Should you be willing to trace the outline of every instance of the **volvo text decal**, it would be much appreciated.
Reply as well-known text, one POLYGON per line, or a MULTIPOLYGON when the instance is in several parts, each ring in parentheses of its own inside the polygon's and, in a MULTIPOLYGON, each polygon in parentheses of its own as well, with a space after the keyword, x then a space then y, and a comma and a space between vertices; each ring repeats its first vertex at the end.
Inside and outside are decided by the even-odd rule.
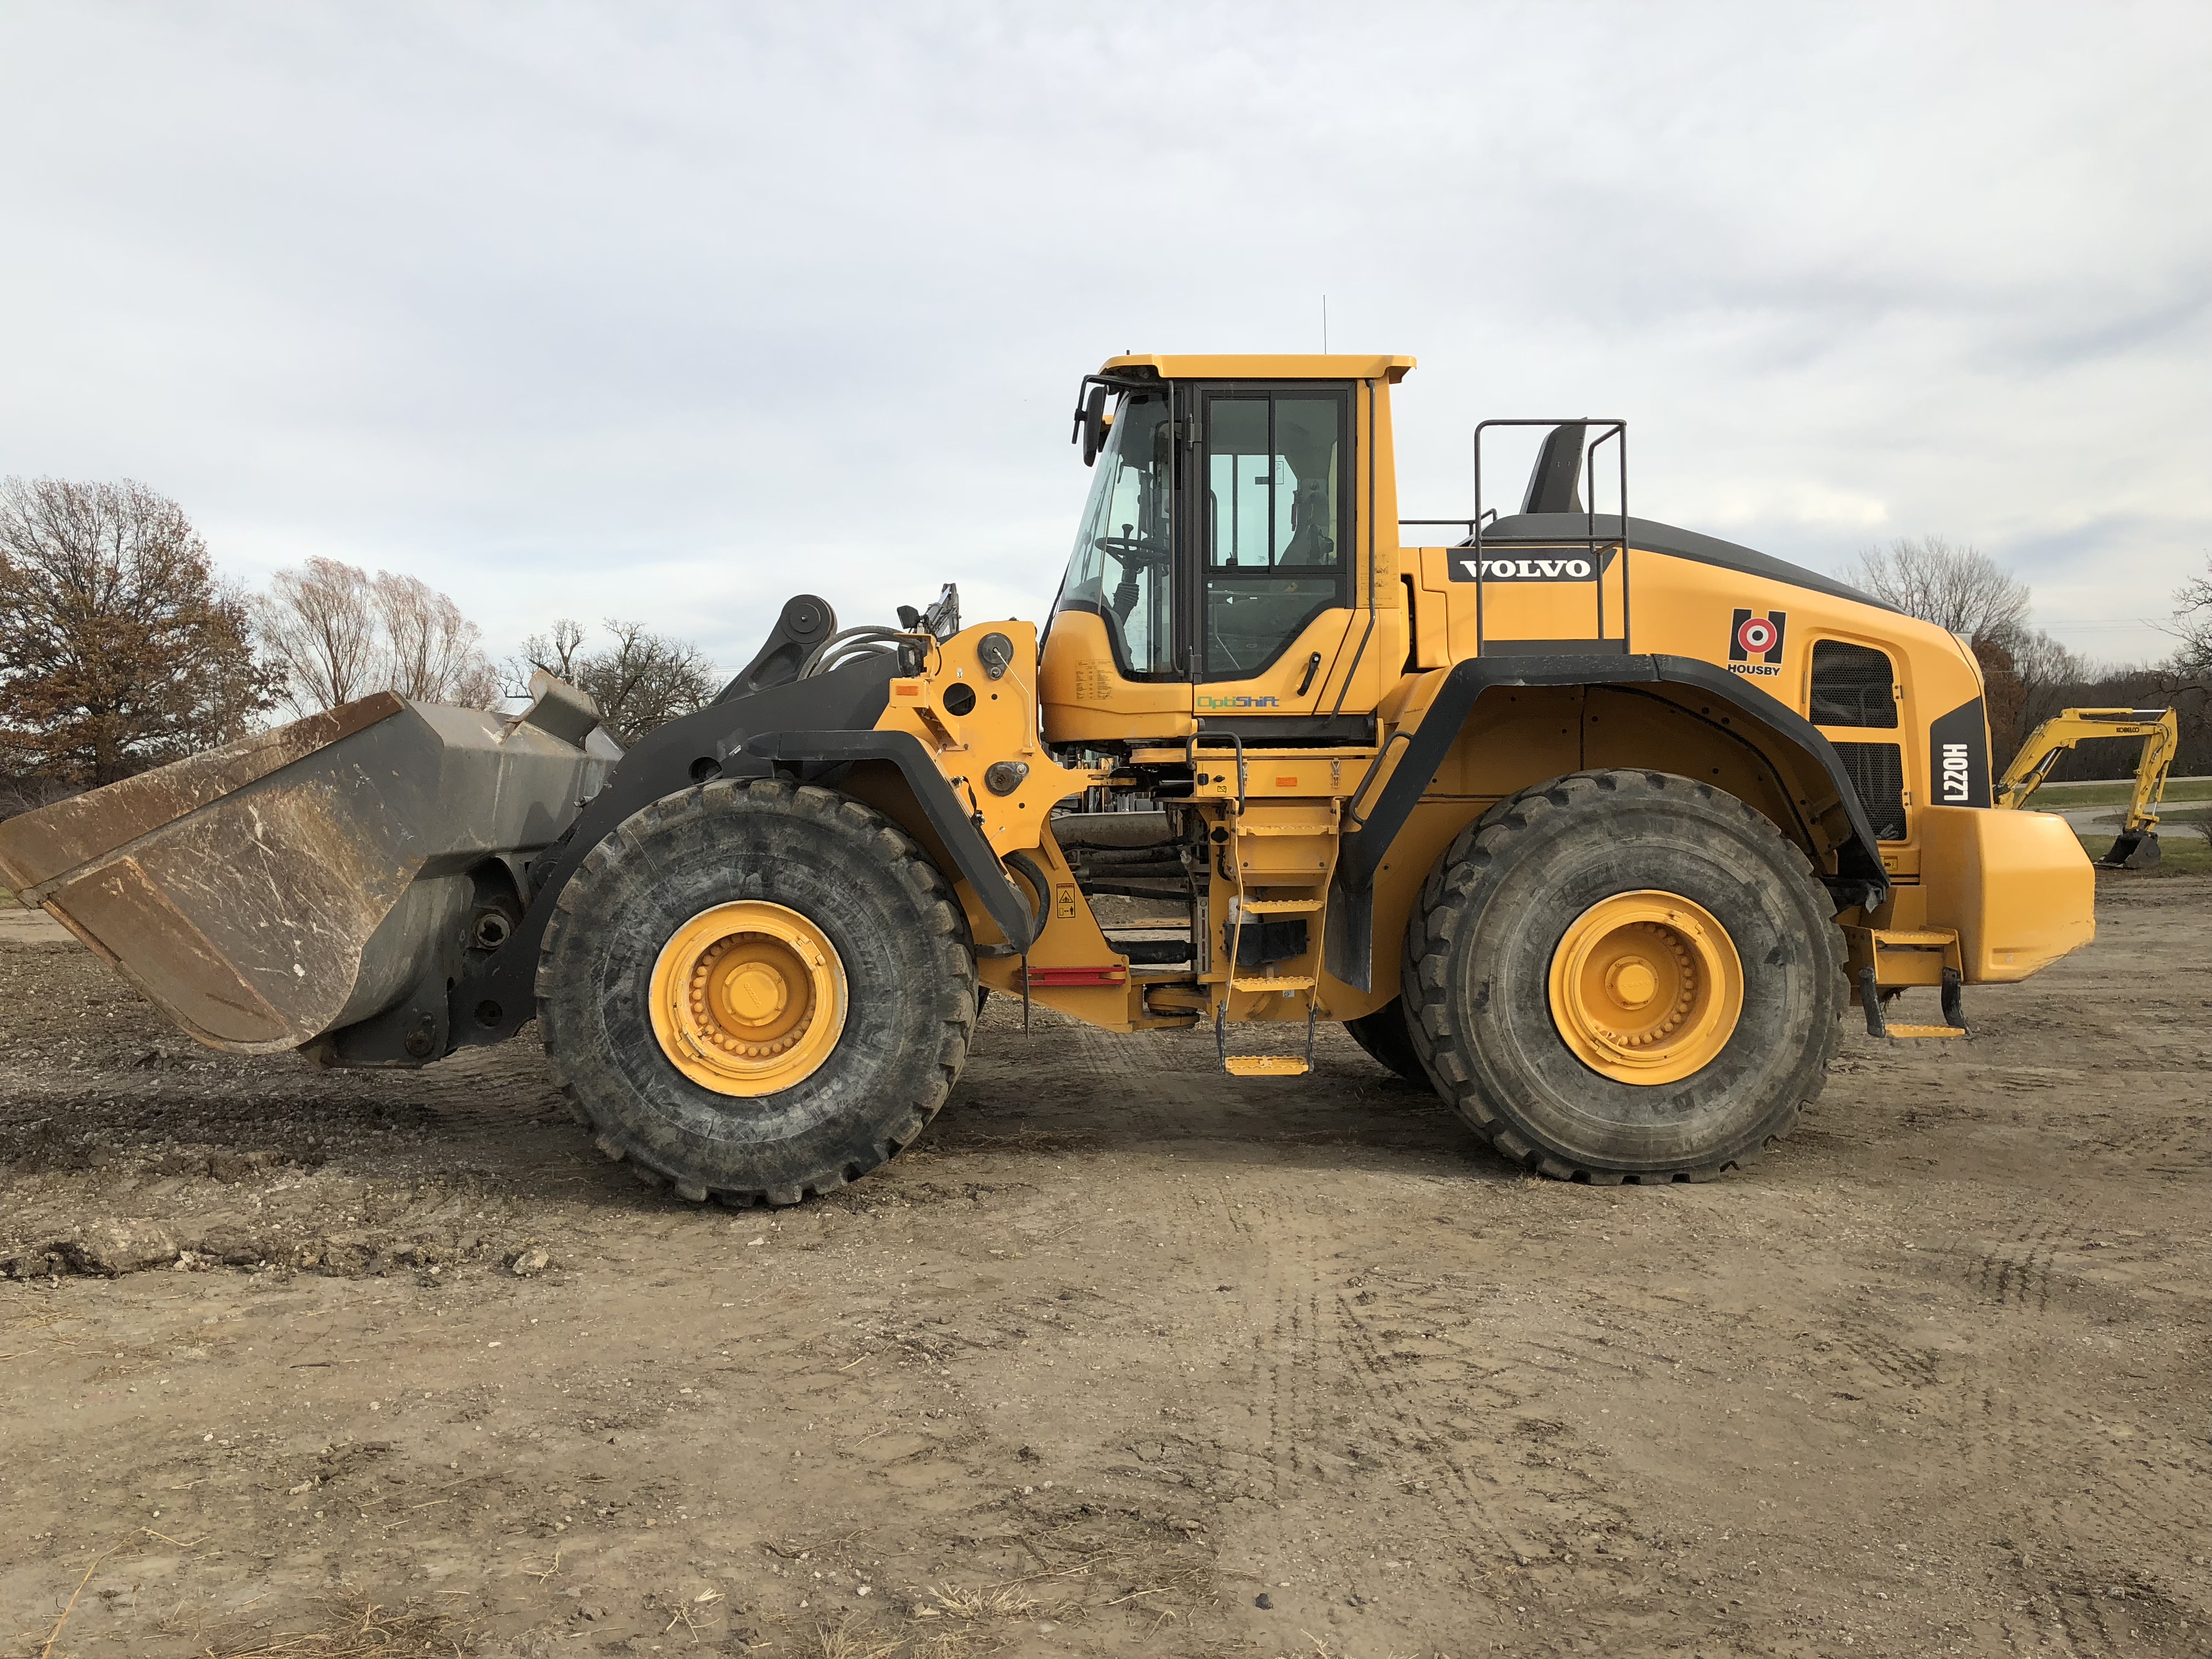
POLYGON ((1520 551, 1487 546, 1481 550, 1479 566, 1474 549, 1455 549, 1449 562, 1451 580, 1469 582, 1585 582, 1593 580, 1600 571, 1609 568, 1619 549, 1610 545, 1599 550, 1595 559, 1587 548, 1555 546, 1520 551))
POLYGON ((1769 677, 1778 675, 1784 650, 1786 613, 1774 610, 1759 615, 1747 608, 1736 608, 1733 613, 1728 655, 1729 671, 1741 675, 1769 677))

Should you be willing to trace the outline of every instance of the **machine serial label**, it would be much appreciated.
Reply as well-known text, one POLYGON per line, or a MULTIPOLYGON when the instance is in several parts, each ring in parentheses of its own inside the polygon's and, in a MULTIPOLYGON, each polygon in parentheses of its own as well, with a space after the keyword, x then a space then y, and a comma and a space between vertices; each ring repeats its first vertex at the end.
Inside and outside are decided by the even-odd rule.
POLYGON ((1981 699, 1977 698, 1932 721, 1928 733, 1932 800, 1938 805, 1986 807, 1992 805, 1990 769, 1984 711, 1981 699))
POLYGON ((1078 702, 1104 702, 1109 700, 1116 677, 1109 659, 1079 659, 1075 665, 1075 696, 1078 702))
POLYGON ((1970 746, 1962 740, 1942 744, 1939 800, 1945 805, 1967 805, 1972 798, 1970 746))

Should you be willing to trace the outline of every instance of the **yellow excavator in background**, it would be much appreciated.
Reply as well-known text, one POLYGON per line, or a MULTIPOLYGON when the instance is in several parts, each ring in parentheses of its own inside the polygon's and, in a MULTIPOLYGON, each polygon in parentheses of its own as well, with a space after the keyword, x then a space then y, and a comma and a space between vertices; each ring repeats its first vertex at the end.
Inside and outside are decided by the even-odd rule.
POLYGON ((2067 708, 2035 727, 1994 788, 1994 804, 1997 808, 2021 809, 2046 780, 2059 758, 2085 739, 2129 738, 2142 739, 2131 799, 2111 848, 2097 862, 2106 868, 2144 869, 2157 865, 2161 855, 2156 832, 2162 796, 2179 744, 2178 720, 2173 708, 2067 708))

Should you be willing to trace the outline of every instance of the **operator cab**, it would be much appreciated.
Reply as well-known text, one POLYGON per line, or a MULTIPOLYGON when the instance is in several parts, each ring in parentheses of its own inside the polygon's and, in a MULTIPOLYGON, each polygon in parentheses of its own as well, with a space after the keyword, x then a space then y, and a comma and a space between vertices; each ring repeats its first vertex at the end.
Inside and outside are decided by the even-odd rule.
POLYGON ((1360 457, 1361 441, 1374 424, 1374 382, 1402 376, 1411 359, 1338 356, 1248 358, 1116 358, 1085 381, 1075 431, 1095 477, 1046 636, 1042 682, 1048 738, 1120 747, 1134 740, 1181 740, 1199 731, 1236 734, 1246 742, 1364 741, 1370 709, 1344 696, 1364 592, 1359 510, 1373 495, 1373 457, 1360 457))

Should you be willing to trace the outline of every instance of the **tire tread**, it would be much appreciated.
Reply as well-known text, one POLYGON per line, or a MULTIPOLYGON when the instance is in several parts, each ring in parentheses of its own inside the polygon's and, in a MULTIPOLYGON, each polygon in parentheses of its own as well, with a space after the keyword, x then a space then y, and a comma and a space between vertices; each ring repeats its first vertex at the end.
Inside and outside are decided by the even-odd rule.
MULTIPOLYGON (((1442 1093, 1474 1131, 1501 1157, 1531 1172, 1556 1178, 1613 1185, 1624 1179, 1646 1185, 1711 1180, 1753 1161, 1781 1139, 1820 1096, 1841 1044, 1841 1020, 1828 1022, 1817 1038, 1823 1045, 1810 1085, 1759 1145, 1710 1164, 1663 1171, 1613 1171, 1568 1161, 1540 1148, 1504 1121, 1468 1069, 1454 1039, 1448 968, 1451 946, 1465 916, 1447 901, 1473 893, 1516 843, 1543 832, 1545 820, 1562 809, 1633 787, 1663 798, 1692 794, 1702 802, 1740 814, 1747 828, 1779 848, 1790 877, 1828 899, 1802 849, 1783 836, 1770 819, 1739 798, 1701 782, 1653 770, 1609 769, 1571 773, 1531 787, 1500 801, 1452 841, 1424 881, 1414 919, 1407 932, 1401 978, 1409 995, 1407 1026, 1416 1051, 1442 1093)), ((1834 974, 1840 981, 1846 969, 1843 930, 1831 927, 1824 938, 1834 974)))
POLYGON ((863 844, 921 904, 923 922, 943 944, 935 953, 942 974, 957 985, 964 1017, 942 1021, 936 1053, 910 1068, 911 1076, 926 1080, 902 1104, 907 1110, 887 1133, 865 1134, 841 1147, 817 1174, 800 1181, 736 1187, 714 1184, 659 1167, 654 1147, 610 1114, 596 1112, 560 1060, 564 1036, 554 991, 559 983, 562 917, 546 933, 537 974, 541 1027, 565 1106, 610 1161, 627 1163, 634 1175, 694 1203, 713 1199, 732 1207, 795 1205, 809 1194, 832 1192, 886 1163, 918 1137, 945 1102, 963 1068, 974 1030, 976 975, 965 919, 945 877, 911 837, 877 810, 830 789, 781 780, 717 780, 659 799, 631 815, 582 860, 556 902, 556 910, 572 913, 589 898, 593 889, 621 878, 625 866, 648 854, 655 833, 749 806, 786 812, 871 833, 863 844))

